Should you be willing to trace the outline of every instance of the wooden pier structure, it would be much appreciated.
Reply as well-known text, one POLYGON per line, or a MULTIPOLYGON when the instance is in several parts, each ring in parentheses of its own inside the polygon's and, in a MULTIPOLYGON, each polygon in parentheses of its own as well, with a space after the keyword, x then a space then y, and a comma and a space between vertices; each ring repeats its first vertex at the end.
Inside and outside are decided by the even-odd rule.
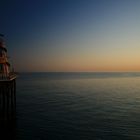
POLYGON ((15 118, 16 108, 16 79, 11 79, 13 80, 0 81, 0 120, 6 120, 13 119, 15 118))
POLYGON ((5 43, 3 36, 4 35, 0 35, 0 122, 2 119, 2 121, 6 120, 5 121, 14 119, 16 117, 15 112, 16 114, 16 77, 17 77, 14 71, 12 69, 11 71, 11 66, 8 60, 7 51, 5 43))

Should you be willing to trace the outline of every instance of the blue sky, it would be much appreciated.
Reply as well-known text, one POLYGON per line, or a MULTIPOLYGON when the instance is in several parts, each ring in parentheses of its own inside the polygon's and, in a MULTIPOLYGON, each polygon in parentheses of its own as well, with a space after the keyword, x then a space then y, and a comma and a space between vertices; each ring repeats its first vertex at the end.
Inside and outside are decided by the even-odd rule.
POLYGON ((0 26, 0 32, 4 34, 7 42, 7 46, 11 60, 17 71, 139 71, 140 69, 139 63, 140 39, 140 0, 66 0, 11 0, 13 1, 5 0, 0 0, 0 15, 1 19, 0 26))

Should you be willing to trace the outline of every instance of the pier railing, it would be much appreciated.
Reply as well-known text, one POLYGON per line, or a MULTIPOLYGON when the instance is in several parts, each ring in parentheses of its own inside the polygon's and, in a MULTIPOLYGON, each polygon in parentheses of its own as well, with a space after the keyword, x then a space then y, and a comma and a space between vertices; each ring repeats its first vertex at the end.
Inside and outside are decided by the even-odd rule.
POLYGON ((8 74, 2 73, 0 73, 0 81, 8 81, 16 78, 16 73, 12 72, 8 74))

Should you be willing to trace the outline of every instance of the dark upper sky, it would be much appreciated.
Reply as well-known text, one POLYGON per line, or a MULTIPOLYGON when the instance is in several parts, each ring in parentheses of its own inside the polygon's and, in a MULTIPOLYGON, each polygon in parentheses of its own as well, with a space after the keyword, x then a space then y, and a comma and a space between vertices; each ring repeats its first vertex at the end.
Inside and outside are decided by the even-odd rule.
POLYGON ((139 70, 138 63, 139 56, 138 51, 140 51, 139 45, 140 25, 140 0, 68 0, 0 0, 0 33, 4 34, 7 42, 7 46, 13 63, 18 71, 125 71, 139 70), (131 68, 133 64, 134 69, 131 68))

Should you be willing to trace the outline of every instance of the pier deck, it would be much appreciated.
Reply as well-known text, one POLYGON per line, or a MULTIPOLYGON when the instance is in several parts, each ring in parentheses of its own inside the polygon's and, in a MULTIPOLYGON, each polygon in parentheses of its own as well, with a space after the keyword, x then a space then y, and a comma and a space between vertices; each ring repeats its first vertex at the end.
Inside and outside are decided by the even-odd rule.
POLYGON ((3 74, 0 74, 0 85, 2 82, 6 82, 11 81, 17 78, 17 74, 15 73, 11 73, 7 76, 3 74))

